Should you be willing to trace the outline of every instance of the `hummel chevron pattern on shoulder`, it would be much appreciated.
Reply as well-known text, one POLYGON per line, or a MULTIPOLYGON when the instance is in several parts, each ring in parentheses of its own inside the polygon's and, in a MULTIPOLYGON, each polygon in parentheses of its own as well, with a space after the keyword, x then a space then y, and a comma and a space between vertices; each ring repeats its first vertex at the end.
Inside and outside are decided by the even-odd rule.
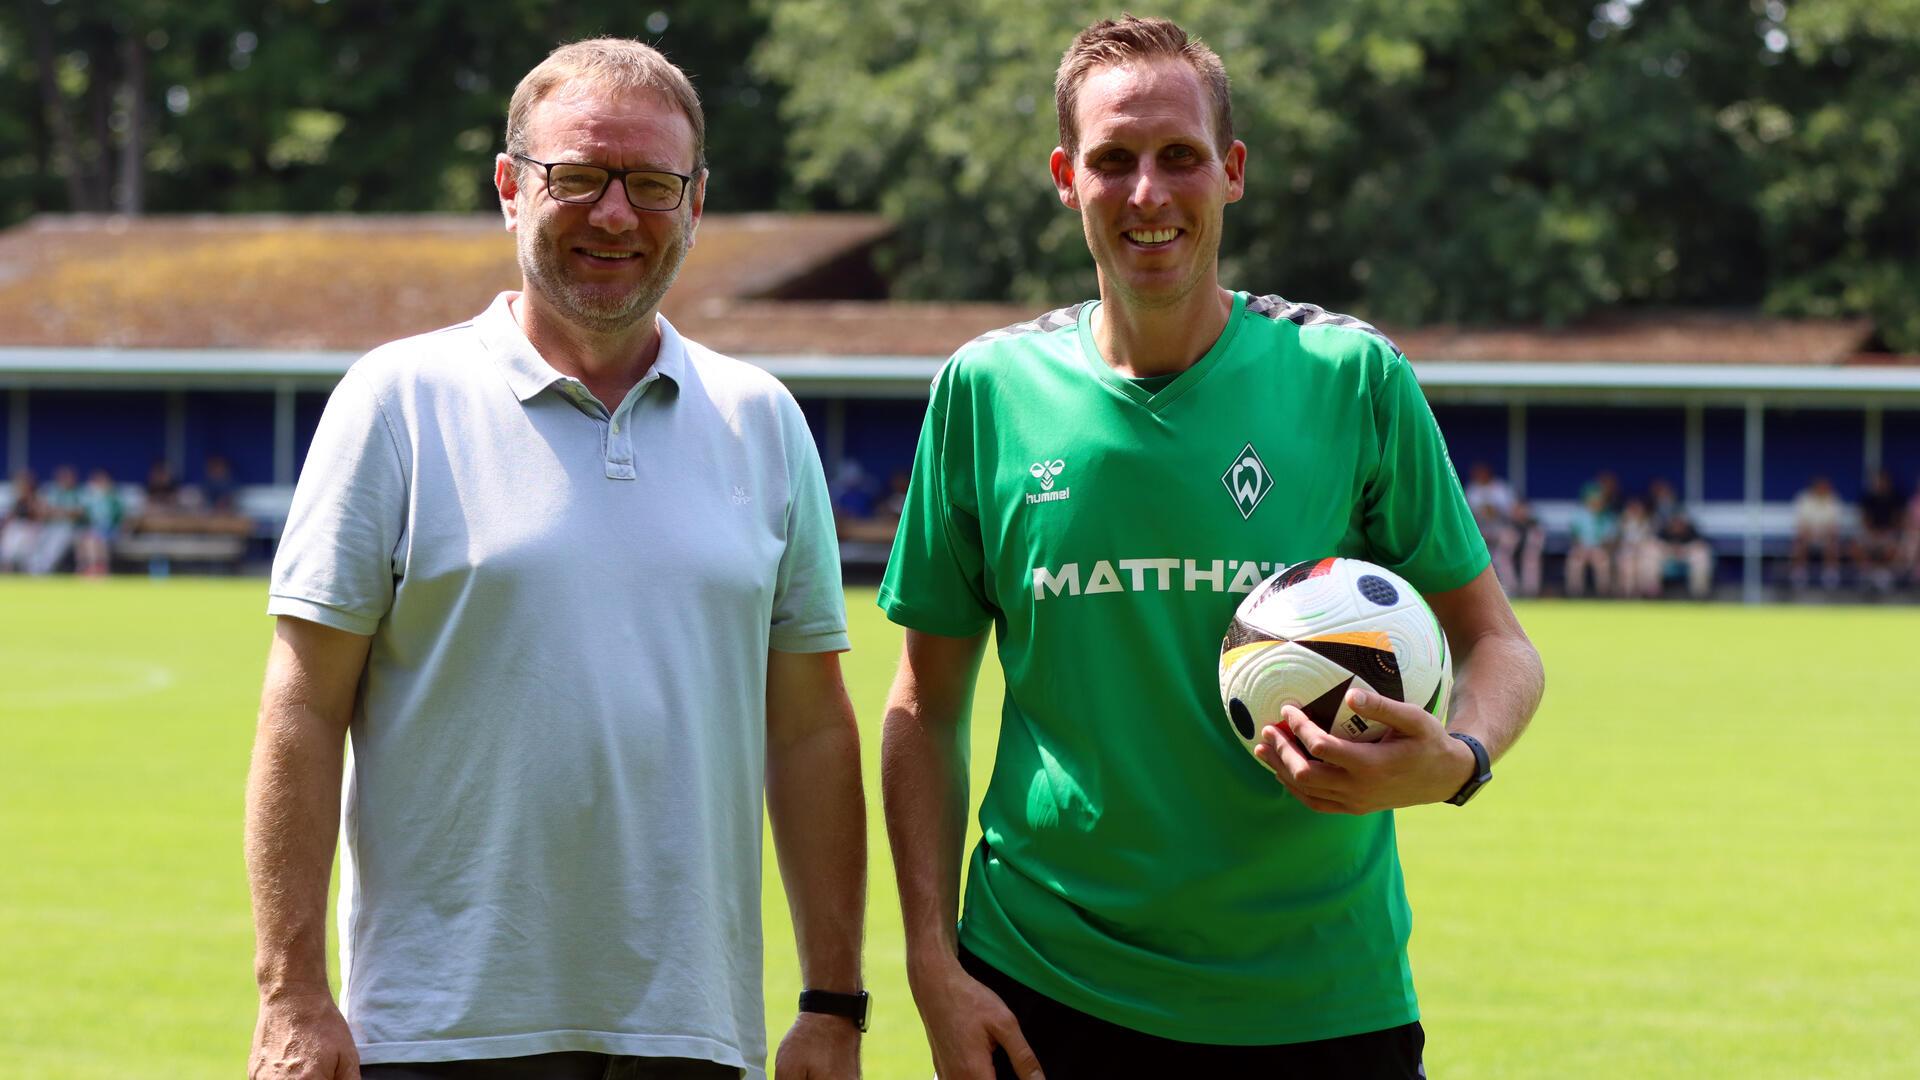
POLYGON ((1251 297, 1246 306, 1247 311, 1270 319, 1291 321, 1303 327, 1325 325, 1347 327, 1375 335, 1387 344, 1396 355, 1404 355, 1388 336, 1370 324, 1346 315, 1329 312, 1317 305, 1287 301, 1278 295, 1251 297))
POLYGON ((1031 333, 1048 333, 1077 324, 1080 310, 1084 307, 1085 301, 1068 307, 1055 309, 1030 320, 987 332, 971 340, 963 348, 1031 333))

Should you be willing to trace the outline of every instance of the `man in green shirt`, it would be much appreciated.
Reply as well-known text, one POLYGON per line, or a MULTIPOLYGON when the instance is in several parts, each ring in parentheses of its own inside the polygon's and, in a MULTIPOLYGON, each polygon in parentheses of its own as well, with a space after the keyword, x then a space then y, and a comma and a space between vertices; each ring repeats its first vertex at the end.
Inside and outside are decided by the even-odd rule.
POLYGON ((1432 418, 1404 357, 1371 326, 1306 305, 1221 288, 1216 264, 1224 205, 1242 196, 1247 149, 1232 138, 1226 75, 1217 57, 1168 21, 1125 18, 1085 29, 1064 57, 1056 88, 1062 135, 1050 167, 1063 203, 1081 214, 1101 297, 983 337, 962 348, 937 377, 880 606, 909 632, 886 718, 883 792, 906 918, 909 975, 941 1079, 1163 1075, 1420 1076, 1421 1032, 1405 948, 1410 927, 1390 809, 1470 796, 1528 721, 1542 692, 1541 665, 1502 594, 1432 418), (1394 569, 1427 595, 1457 656, 1458 680, 1449 727, 1415 706, 1356 692, 1350 706, 1394 731, 1380 744, 1340 743, 1295 710, 1262 733, 1261 763, 1247 757, 1219 711, 1217 645, 1239 599, 1279 566, 1332 554, 1362 557, 1394 569), (1008 681, 999 744, 956 932, 967 792, 964 717, 988 627, 1008 681))

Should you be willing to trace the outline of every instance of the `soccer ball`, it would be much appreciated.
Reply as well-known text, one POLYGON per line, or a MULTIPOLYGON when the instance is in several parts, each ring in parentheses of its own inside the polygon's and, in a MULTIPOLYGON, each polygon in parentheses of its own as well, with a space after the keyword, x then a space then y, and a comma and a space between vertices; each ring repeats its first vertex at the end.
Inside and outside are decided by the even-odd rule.
POLYGON ((1452 683, 1451 662, 1445 636, 1429 606, 1412 586, 1389 570, 1358 559, 1327 558, 1290 565, 1261 582, 1240 604, 1221 645, 1219 672, 1221 696, 1233 729, 1250 754, 1259 743, 1259 731, 1280 721, 1283 705, 1296 705, 1322 729, 1347 740, 1369 742, 1382 738, 1389 728, 1354 714, 1345 703, 1347 691, 1357 685, 1395 700, 1413 702, 1444 720, 1452 683))

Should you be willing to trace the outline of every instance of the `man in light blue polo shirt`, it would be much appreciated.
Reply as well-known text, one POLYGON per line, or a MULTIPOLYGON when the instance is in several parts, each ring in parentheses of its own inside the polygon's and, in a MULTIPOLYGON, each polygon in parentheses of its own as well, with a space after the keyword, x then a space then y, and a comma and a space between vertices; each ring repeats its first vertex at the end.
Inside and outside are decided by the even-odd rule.
POLYGON ((780 1077, 848 1078, 858 1073, 865 840, 856 728, 837 664, 847 642, 832 520, 820 464, 799 407, 773 378, 683 339, 656 311, 696 233, 705 180, 701 109, 686 76, 639 42, 605 39, 563 46, 527 76, 515 93, 495 178, 526 281, 467 323, 381 347, 352 367, 334 393, 312 444, 275 565, 268 611, 278 616, 249 785, 247 852, 254 899, 261 1004, 250 1070, 254 1077, 765 1077, 758 872, 764 790, 811 996, 777 1054, 780 1077), (326 979, 324 913, 348 732, 340 922, 343 993, 337 1007, 326 979))

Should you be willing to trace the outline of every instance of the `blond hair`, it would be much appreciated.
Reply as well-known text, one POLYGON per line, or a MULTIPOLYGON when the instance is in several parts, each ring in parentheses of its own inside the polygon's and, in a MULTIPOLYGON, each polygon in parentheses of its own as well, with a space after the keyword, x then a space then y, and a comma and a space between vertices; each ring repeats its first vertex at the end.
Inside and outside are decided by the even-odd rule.
POLYGON ((1121 18, 1098 21, 1079 32, 1064 54, 1056 75, 1056 103, 1061 147, 1071 156, 1077 151, 1078 132, 1076 111, 1079 88, 1093 69, 1169 57, 1187 63, 1199 75, 1212 97, 1215 133, 1223 152, 1230 146, 1233 137, 1229 78, 1218 55, 1170 20, 1123 14, 1121 18))
POLYGON ((704 115, 699 98, 687 76, 652 46, 630 39, 602 37, 560 45, 522 78, 511 97, 506 126, 506 152, 511 155, 528 153, 527 123, 536 105, 561 86, 577 83, 613 90, 651 90, 665 95, 679 107, 692 125, 696 175, 706 169, 704 115))

